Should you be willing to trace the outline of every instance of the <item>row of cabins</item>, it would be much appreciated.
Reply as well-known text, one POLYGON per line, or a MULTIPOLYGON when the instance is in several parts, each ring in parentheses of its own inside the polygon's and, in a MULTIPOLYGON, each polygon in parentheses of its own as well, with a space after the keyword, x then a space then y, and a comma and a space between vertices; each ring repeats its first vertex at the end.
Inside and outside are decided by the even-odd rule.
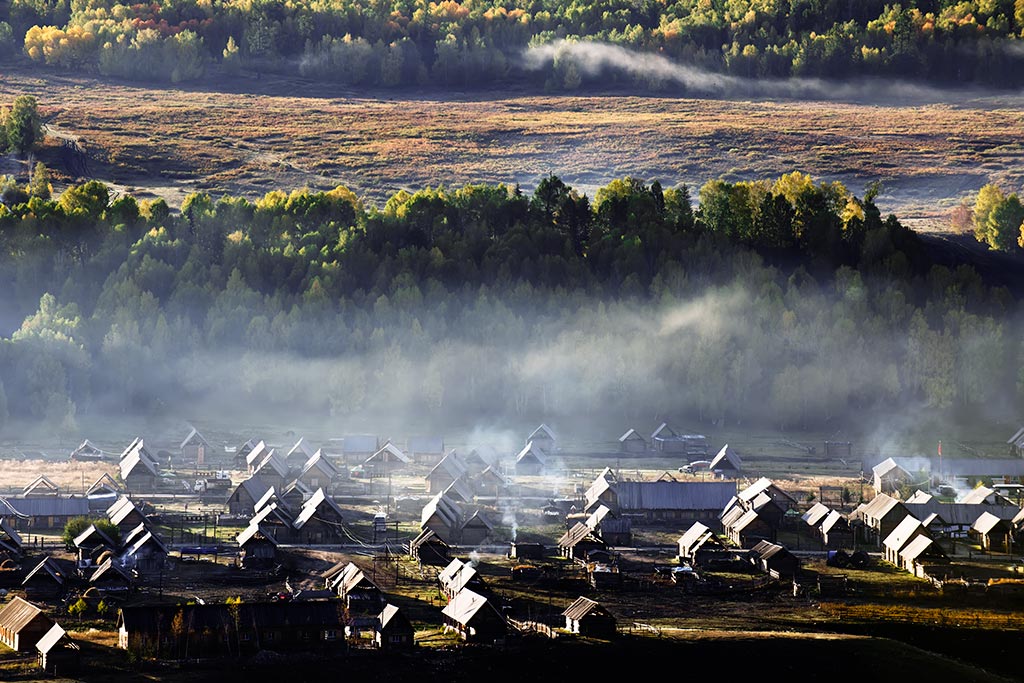
POLYGON ((298 543, 312 545, 338 542, 345 537, 344 526, 344 515, 341 509, 325 492, 323 488, 319 488, 297 506, 276 496, 274 488, 270 487, 254 505, 254 510, 246 527, 236 538, 240 549, 242 566, 248 568, 266 568, 276 562, 276 548, 283 543, 298 543))
POLYGON ((420 529, 419 537, 428 533, 440 539, 449 546, 459 545, 474 546, 482 544, 492 536, 494 529, 494 524, 482 510, 464 507, 467 502, 464 496, 458 494, 455 484, 432 497, 421 510, 420 529))
POLYGON ((983 550, 997 552, 1010 552, 1013 540, 1024 524, 1024 509, 1012 504, 1008 505, 990 489, 978 487, 968 502, 944 503, 927 494, 918 492, 904 502, 885 493, 876 495, 872 500, 859 506, 850 516, 863 523, 869 541, 881 546, 886 539, 908 515, 917 518, 937 538, 976 538, 983 550))
POLYGON ((963 498, 981 481, 989 481, 994 485, 1018 486, 1024 482, 1024 460, 1019 457, 1005 458, 955 458, 889 457, 874 465, 864 474, 870 478, 876 495, 880 493, 897 496, 907 487, 924 480, 950 487, 952 495, 959 493, 956 502, 964 502, 963 498))
POLYGON ((689 457, 705 458, 708 453, 708 443, 705 435, 679 433, 666 423, 661 423, 647 439, 635 429, 631 428, 618 438, 620 452, 638 454, 650 452, 678 454, 689 457))
POLYGON ((46 555, 26 573, 19 584, 29 599, 44 602, 56 602, 76 588, 82 589, 94 587, 103 595, 112 594, 124 596, 139 582, 158 574, 163 570, 169 553, 168 547, 129 498, 122 496, 107 511, 107 518, 117 529, 117 538, 112 538, 95 524, 88 525, 72 542, 72 548, 78 557, 72 562, 46 555))

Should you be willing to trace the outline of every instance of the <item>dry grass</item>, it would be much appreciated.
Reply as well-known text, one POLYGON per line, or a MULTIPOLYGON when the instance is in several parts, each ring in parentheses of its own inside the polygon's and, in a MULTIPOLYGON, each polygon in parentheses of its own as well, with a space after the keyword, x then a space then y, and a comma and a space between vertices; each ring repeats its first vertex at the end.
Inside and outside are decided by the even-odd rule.
POLYGON ((19 492, 39 476, 43 474, 59 487, 61 493, 70 493, 81 494, 94 482, 106 472, 116 479, 118 472, 116 464, 106 463, 61 461, 57 462, 35 459, 18 460, 4 459, 0 461, 0 491, 11 492, 19 492))
POLYGON ((554 96, 501 92, 467 95, 354 93, 308 82, 267 79, 215 88, 154 89, 85 78, 17 70, 0 75, 0 90, 8 95, 35 94, 53 130, 80 137, 93 156, 92 174, 138 193, 147 190, 177 204, 186 192, 198 190, 258 196, 272 188, 329 188, 342 183, 378 203, 399 189, 481 182, 520 182, 527 188, 550 172, 589 194, 613 178, 632 174, 669 185, 684 181, 696 186, 716 176, 738 179, 772 177, 798 168, 817 177, 842 179, 858 194, 874 179, 885 183, 880 205, 909 221, 946 227, 946 217, 959 199, 992 179, 1016 190, 1024 176, 1019 168, 1024 112, 1015 102, 993 98, 898 106, 819 102, 740 101, 633 96, 554 96))

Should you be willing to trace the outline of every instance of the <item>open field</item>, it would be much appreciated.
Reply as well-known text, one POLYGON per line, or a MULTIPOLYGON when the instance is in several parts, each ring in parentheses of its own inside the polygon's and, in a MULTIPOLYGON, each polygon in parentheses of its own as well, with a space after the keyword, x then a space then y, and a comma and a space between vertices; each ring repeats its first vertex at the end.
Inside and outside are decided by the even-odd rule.
POLYGON ((917 228, 945 229, 947 212, 990 180, 1016 191, 1024 178, 1019 163, 1023 151, 1024 111, 1019 98, 942 93, 897 104, 846 102, 694 99, 624 95, 574 96, 521 92, 441 93, 353 92, 309 81, 243 77, 199 86, 160 89, 83 77, 16 69, 0 75, 0 90, 10 97, 25 93, 36 95, 52 137, 41 156, 60 171, 59 136, 77 138, 89 154, 88 174, 139 196, 160 195, 175 207, 187 193, 200 190, 257 197, 272 189, 329 189, 341 183, 379 205, 397 190, 501 182, 529 188, 550 172, 589 195, 612 179, 632 174, 670 186, 683 181, 695 188, 715 176, 733 180, 774 177, 796 169, 822 179, 843 181, 858 195, 875 179, 884 183, 879 205, 917 228))

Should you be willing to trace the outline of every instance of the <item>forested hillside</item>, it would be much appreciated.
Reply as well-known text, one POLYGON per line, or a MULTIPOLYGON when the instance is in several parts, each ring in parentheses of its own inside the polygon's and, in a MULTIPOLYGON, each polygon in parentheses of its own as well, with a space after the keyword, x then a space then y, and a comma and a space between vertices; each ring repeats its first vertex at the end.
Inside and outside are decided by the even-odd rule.
POLYGON ((27 57, 37 63, 131 79, 181 82, 200 78, 213 63, 230 75, 245 67, 345 83, 388 86, 435 85, 474 87, 515 80, 573 90, 591 81, 604 85, 616 82, 658 89, 683 85, 699 89, 706 81, 674 72, 678 66, 748 78, 824 77, 831 79, 866 76, 1017 87, 1024 78, 1024 50, 1019 39, 1024 25, 1024 4, 1019 0, 910 0, 902 4, 883 0, 572 0, 440 1, 374 0, 181 0, 133 4, 104 0, 16 0, 0 4, 0 64, 27 57), (618 53, 578 49, 592 44, 625 49, 618 53))
POLYGON ((916 234, 877 211, 873 189, 860 198, 842 186, 793 173, 771 180, 733 183, 710 179, 692 198, 686 186, 666 189, 628 177, 610 183, 589 198, 550 175, 529 195, 502 184, 396 193, 382 208, 368 205, 343 186, 329 192, 270 192, 257 201, 193 193, 176 213, 161 200, 136 201, 92 180, 49 199, 45 177, 5 189, 0 207, 0 266, 8 337, 0 345, 0 415, 72 427, 77 415, 97 413, 165 414, 169 411, 302 411, 306 415, 411 414, 443 423, 506 415, 686 415, 695 423, 824 428, 852 415, 889 414, 923 406, 943 416, 981 410, 1015 411, 1021 404, 1021 379, 1014 370, 1023 348, 1018 303, 1006 289, 987 287, 972 267, 933 266, 916 234))

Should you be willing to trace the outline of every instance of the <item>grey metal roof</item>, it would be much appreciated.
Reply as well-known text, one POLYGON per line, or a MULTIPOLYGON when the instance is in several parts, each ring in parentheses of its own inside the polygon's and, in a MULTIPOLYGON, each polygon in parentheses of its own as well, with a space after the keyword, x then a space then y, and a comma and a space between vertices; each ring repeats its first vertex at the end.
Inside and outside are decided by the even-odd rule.
POLYGON ((32 496, 28 497, 0 497, 7 507, 13 510, 15 516, 28 517, 42 517, 46 516, 63 517, 83 516, 89 514, 89 503, 87 498, 83 496, 32 496))
POLYGON ((1022 510, 1015 506, 991 505, 980 503, 969 504, 961 503, 943 503, 934 499, 926 503, 906 504, 907 509, 919 519, 923 519, 931 514, 937 515, 939 519, 947 525, 970 526, 980 515, 982 511, 987 511, 1002 519, 1011 520, 1022 510))
POLYGON ((618 482, 613 485, 620 511, 645 510, 722 510, 725 505, 736 493, 736 481, 712 482, 696 482, 656 481, 654 482, 618 482))

